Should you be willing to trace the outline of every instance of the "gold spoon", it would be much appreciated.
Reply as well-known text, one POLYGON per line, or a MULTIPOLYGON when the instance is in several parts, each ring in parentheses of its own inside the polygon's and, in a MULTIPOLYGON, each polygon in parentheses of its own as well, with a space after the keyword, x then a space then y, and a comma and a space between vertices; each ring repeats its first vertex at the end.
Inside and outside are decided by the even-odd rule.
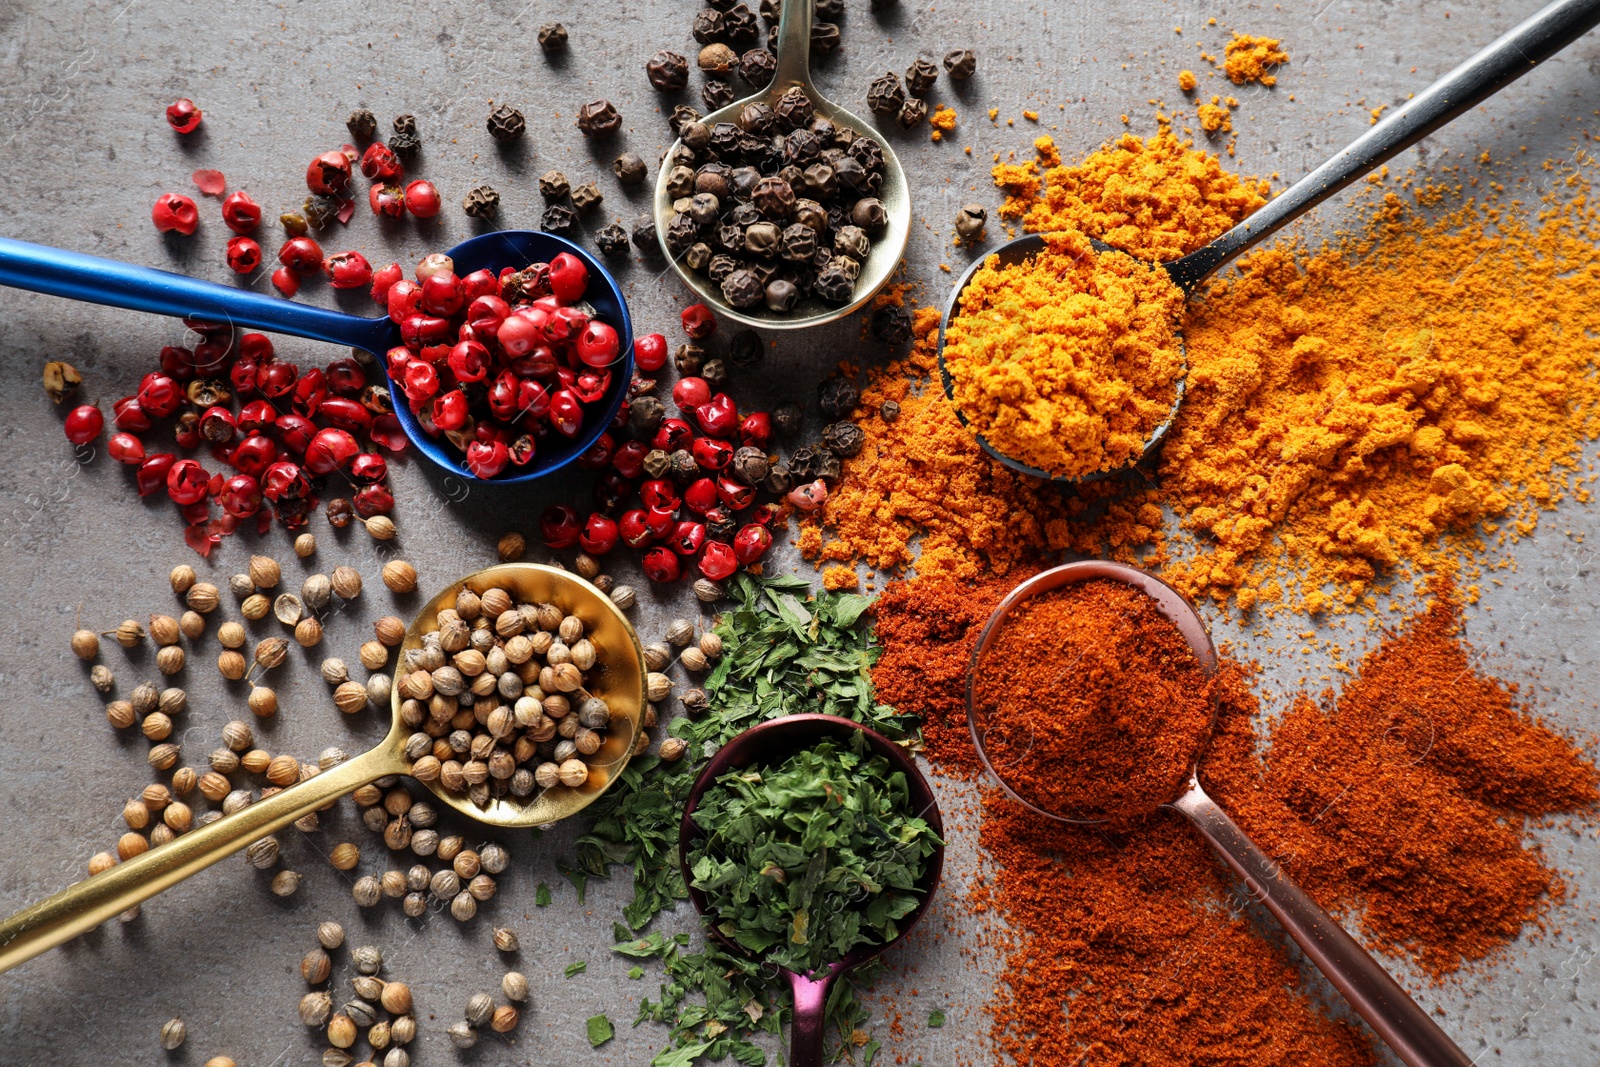
MULTIPOLYGON (((392 695, 392 726, 378 746, 304 781, 82 881, 0 922, 0 973, 90 929, 252 843, 378 779, 411 772, 404 745, 414 729, 401 720, 399 686, 392 695)), ((453 604, 460 590, 505 589, 517 602, 553 603, 582 620, 598 655, 587 691, 610 705, 612 718, 600 750, 588 759, 591 777, 584 785, 542 791, 527 798, 500 796, 481 809, 464 796, 447 792, 436 781, 426 786, 444 804, 478 821, 501 827, 539 826, 576 813, 597 799, 622 772, 633 752, 645 703, 643 652, 633 628, 609 598, 586 581, 570 573, 542 565, 517 563, 489 567, 454 583, 427 603, 409 626, 398 655, 420 646, 423 635, 436 629, 435 614, 453 604)))
POLYGON ((753 101, 774 105, 786 90, 799 86, 812 101, 816 115, 878 142, 884 158, 882 188, 877 194, 889 218, 886 227, 874 240, 849 303, 837 306, 809 296, 788 313, 774 313, 763 305, 746 309, 733 308, 724 298, 719 285, 685 267, 666 246, 666 231, 674 213, 672 196, 667 192, 668 176, 683 147, 681 140, 675 142, 659 168, 655 199, 657 231, 662 251, 685 284, 722 315, 746 325, 780 330, 799 329, 840 320, 862 307, 885 285, 901 261, 908 238, 911 210, 909 190, 904 172, 890 145, 874 127, 820 95, 811 80, 809 58, 815 0, 784 0, 780 18, 777 45, 777 70, 767 88, 716 111, 701 120, 708 128, 720 123, 736 123, 742 109, 753 101))

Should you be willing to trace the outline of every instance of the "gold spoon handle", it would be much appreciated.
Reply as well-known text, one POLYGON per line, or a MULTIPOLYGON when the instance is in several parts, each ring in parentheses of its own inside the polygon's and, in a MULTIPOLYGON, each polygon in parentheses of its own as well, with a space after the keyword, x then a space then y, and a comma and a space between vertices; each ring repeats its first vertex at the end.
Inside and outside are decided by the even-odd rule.
POLYGON ((0 922, 0 973, 7 970, 94 927, 252 843, 376 779, 405 770, 390 746, 381 746, 245 808, 72 885, 0 922))
POLYGON ((781 9, 776 52, 778 63, 773 82, 778 86, 799 85, 810 91, 811 87, 810 63, 811 29, 814 20, 815 0, 786 0, 781 9))

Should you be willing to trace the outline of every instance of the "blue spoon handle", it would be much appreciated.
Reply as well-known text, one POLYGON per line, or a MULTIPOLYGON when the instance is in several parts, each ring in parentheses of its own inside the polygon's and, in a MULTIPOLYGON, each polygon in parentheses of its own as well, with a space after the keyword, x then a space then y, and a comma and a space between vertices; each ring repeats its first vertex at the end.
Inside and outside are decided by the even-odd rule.
POLYGON ((394 325, 386 318, 370 319, 286 300, 152 268, 0 237, 0 285, 102 305, 171 316, 193 316, 209 321, 228 322, 239 328, 262 329, 382 353, 395 335, 394 325))

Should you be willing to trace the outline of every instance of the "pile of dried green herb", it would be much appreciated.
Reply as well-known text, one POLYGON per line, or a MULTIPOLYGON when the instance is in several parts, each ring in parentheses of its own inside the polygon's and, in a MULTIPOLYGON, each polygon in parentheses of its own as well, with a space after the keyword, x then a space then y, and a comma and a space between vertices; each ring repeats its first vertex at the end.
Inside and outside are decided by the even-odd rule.
POLYGON ((694 886, 705 894, 710 917, 724 937, 775 965, 808 974, 862 946, 886 944, 899 934, 898 921, 915 910, 922 899, 917 887, 939 841, 929 824, 914 812, 905 775, 881 756, 873 755, 859 733, 842 745, 830 737, 796 753, 777 766, 729 771, 704 793, 692 819, 704 834, 688 857, 694 886))
MULTIPOLYGON (((685 907, 677 916, 680 932, 644 931, 662 912, 688 896, 676 856, 679 820, 700 760, 740 731, 759 722, 798 712, 823 712, 853 719, 895 739, 916 737, 917 720, 876 702, 869 674, 880 653, 864 614, 871 600, 856 594, 825 593, 809 598, 809 583, 797 576, 756 578, 741 572, 730 581, 729 594, 736 604, 716 626, 725 651, 704 686, 710 703, 701 716, 673 720, 669 733, 688 742, 688 758, 669 764, 650 754, 632 761, 617 784, 589 810, 597 816, 592 831, 578 839, 577 863, 567 873, 581 893, 588 877, 607 877, 614 863, 630 867, 634 878, 634 898, 615 927, 618 942, 612 950, 638 959, 659 958, 666 974, 657 998, 642 998, 635 1025, 649 1020, 669 1025, 672 1047, 654 1059, 655 1067, 728 1057, 752 1067, 766 1063, 766 1051, 751 1040, 755 1034, 779 1035, 790 1010, 788 988, 774 981, 773 969, 710 945, 698 952, 686 951, 699 918, 685 907)), ((876 963, 852 971, 852 982, 835 984, 828 1006, 829 1030, 839 1039, 838 1051, 850 1050, 868 1065, 879 1044, 861 1031, 869 1016, 854 991, 871 983, 876 963)))

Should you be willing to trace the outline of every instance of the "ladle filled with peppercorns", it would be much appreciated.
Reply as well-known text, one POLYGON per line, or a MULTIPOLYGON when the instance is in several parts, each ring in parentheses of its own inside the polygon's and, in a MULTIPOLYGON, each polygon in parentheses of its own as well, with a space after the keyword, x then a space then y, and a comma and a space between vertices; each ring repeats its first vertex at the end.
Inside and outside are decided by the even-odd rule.
POLYGON ((1172 827, 1152 820, 1162 808, 1187 818, 1244 884, 1249 900, 1263 904, 1340 993, 1408 1067, 1469 1067, 1472 1061, 1371 955, 1293 881, 1280 863, 1265 854, 1202 788, 1197 771, 1215 723, 1219 658, 1204 621, 1187 598, 1157 577, 1128 564, 1086 560, 1057 566, 1020 583, 998 604, 975 644, 967 686, 967 720, 980 762, 1012 799, 1044 818, 1075 824, 1103 824, 1134 832, 1170 832, 1172 827))
MULTIPOLYGON (((1016 238, 973 263, 955 283, 939 329, 939 364, 944 391, 987 454, 1016 471, 1064 484, 1093 481, 1125 472, 1154 451, 1171 429, 1183 399, 1187 366, 1179 329, 1185 299, 1216 271, 1426 136, 1470 110, 1600 23, 1598 0, 1555 0, 1397 107, 1356 140, 1227 232, 1176 260, 1160 264, 1145 263, 1100 241, 1069 240, 1070 235, 1035 233, 1016 238), (1018 361, 1016 333, 1038 334, 1027 321, 1006 324, 999 319, 1055 314, 1068 295, 1014 297, 1006 277, 1038 277, 1026 268, 1050 255, 1061 264, 1063 248, 1083 267, 1082 282, 1070 296, 1093 295, 1102 284, 1125 285, 1130 277, 1166 273, 1160 283, 1140 285, 1135 303, 1159 291, 1161 313, 1169 318, 1158 344, 1122 333, 1140 344, 1107 341, 1088 357, 1072 336, 1067 357, 1018 361), (1081 371, 1085 358, 1097 361, 1093 375, 1118 378, 1117 388, 1084 390, 1081 374, 1062 373, 1064 361, 1081 371), (1086 267, 1088 259, 1109 264, 1106 271, 1086 267)), ((1111 337, 1114 310, 1106 318, 1105 336, 1111 337)), ((1144 306, 1153 315, 1157 300, 1144 306)))
MULTIPOLYGON (((892 149, 869 124, 820 95, 812 83, 809 66, 815 0, 785 0, 779 19, 776 70, 766 89, 677 128, 679 138, 663 159, 656 187, 655 214, 659 244, 679 275, 700 297, 737 322, 770 329, 797 329, 836 321, 859 309, 883 287, 900 263, 908 237, 911 209, 907 178, 892 149)), ((737 59, 725 45, 710 45, 702 52, 701 66, 737 59)))
MULTIPOLYGON (((543 565, 510 562, 476 572, 446 588, 426 604, 405 632, 392 697, 391 728, 377 747, 319 772, 316 765, 289 766, 289 784, 234 812, 102 871, 0 922, 0 972, 9 969, 100 924, 174 884, 370 783, 402 774, 416 779, 448 806, 477 821, 501 827, 540 826, 574 814, 600 797, 621 774, 643 739, 647 676, 643 650, 632 627, 611 599, 574 573, 543 565)), ((342 711, 359 714, 366 697, 347 708, 335 692, 342 711)), ((410 835, 404 820, 396 820, 397 831, 410 835)))
MULTIPOLYGON (((0 285, 132 310, 182 317, 194 322, 278 332, 349 347, 373 355, 392 386, 381 399, 417 450, 441 468, 469 481, 520 485, 562 468, 590 449, 620 411, 633 375, 633 337, 628 309, 618 283, 590 253, 555 234, 506 230, 479 235, 420 262, 412 282, 395 266, 373 275, 373 296, 387 307, 388 315, 368 318, 127 263, 0 237, 0 285)), ((331 470, 341 469, 361 451, 351 427, 330 426, 304 450, 331 470)), ((285 245, 285 255, 305 252, 310 273, 325 269, 316 244, 301 236, 285 245)), ((216 371, 225 377, 236 355, 230 352, 216 371)))

